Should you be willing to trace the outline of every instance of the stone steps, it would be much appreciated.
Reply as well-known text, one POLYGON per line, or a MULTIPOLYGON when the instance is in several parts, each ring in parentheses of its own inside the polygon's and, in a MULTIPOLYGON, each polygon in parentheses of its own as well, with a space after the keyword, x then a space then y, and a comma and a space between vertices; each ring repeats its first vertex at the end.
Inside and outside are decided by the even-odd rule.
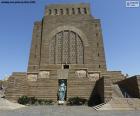
POLYGON ((107 103, 103 105, 101 105, 103 106, 96 110, 133 110, 140 109, 139 106, 140 106, 140 99, 138 99, 137 100, 136 99, 137 103, 135 102, 135 98, 112 98, 112 100, 107 103), (139 104, 139 105, 136 106, 136 104, 139 104), (131 103, 128 102, 132 101, 131 102, 131 103))

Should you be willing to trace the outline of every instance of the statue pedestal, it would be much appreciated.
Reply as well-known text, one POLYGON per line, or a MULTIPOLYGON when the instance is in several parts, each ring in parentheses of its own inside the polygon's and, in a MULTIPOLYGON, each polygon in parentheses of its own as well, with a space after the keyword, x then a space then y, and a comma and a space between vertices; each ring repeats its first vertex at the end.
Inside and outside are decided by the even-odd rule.
POLYGON ((64 101, 58 101, 59 106, 60 105, 63 105, 64 103, 64 101))

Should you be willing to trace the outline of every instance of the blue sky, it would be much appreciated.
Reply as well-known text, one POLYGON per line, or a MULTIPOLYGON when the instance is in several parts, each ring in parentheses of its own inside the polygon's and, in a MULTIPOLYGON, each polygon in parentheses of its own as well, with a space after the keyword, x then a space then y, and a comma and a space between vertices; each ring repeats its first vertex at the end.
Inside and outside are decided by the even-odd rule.
POLYGON ((140 8, 125 8, 125 0, 68 0, 36 0, 38 1, 34 4, 0 4, 0 79, 5 78, 3 77, 9 75, 13 72, 21 71, 25 72, 27 69, 29 54, 30 47, 31 43, 33 25, 34 21, 41 20, 43 16, 44 12, 44 8, 46 4, 57 3, 76 3, 87 2, 91 4, 92 15, 97 18, 101 19, 102 28, 105 48, 106 58, 108 70, 121 70, 124 74, 128 73, 130 75, 140 74, 140 8))

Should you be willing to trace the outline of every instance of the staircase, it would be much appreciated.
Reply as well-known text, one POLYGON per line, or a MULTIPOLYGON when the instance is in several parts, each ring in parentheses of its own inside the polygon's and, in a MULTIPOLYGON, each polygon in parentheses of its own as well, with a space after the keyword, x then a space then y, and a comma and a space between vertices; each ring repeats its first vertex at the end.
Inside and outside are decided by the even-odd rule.
POLYGON ((107 103, 102 103, 93 107, 92 108, 97 111, 105 105, 107 103))
POLYGON ((102 110, 140 110, 140 99, 136 98, 132 98, 127 92, 128 91, 122 90, 121 90, 117 84, 112 84, 112 89, 113 95, 112 93, 112 98, 109 102, 103 103, 93 107, 93 109, 97 110, 95 111, 102 110))
POLYGON ((128 98, 126 99, 128 104, 136 110, 140 110, 140 99, 136 98, 128 98))
POLYGON ((112 98, 109 102, 100 104, 92 108, 95 109, 96 111, 101 110, 140 110, 140 99, 136 98, 112 98))

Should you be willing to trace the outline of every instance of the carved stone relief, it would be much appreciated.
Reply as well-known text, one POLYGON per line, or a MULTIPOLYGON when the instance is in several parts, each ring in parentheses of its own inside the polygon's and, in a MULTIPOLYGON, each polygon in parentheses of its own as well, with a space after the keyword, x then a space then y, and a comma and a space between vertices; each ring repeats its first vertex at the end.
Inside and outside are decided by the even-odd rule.
POLYGON ((40 71, 39 74, 39 78, 50 78, 50 72, 48 71, 40 71))
POLYGON ((50 42, 49 47, 49 64, 83 64, 84 62, 83 63, 84 57, 84 48, 83 43, 79 35, 74 32, 68 30, 64 30, 64 31, 58 33, 54 36, 50 42))
POLYGON ((37 81, 37 74, 28 74, 27 77, 28 81, 37 81))
POLYGON ((76 77, 80 78, 84 78, 87 77, 87 72, 84 70, 80 70, 75 72, 76 77))
POLYGON ((90 81, 95 81, 99 80, 100 76, 99 73, 90 73, 89 72, 88 77, 90 81))

